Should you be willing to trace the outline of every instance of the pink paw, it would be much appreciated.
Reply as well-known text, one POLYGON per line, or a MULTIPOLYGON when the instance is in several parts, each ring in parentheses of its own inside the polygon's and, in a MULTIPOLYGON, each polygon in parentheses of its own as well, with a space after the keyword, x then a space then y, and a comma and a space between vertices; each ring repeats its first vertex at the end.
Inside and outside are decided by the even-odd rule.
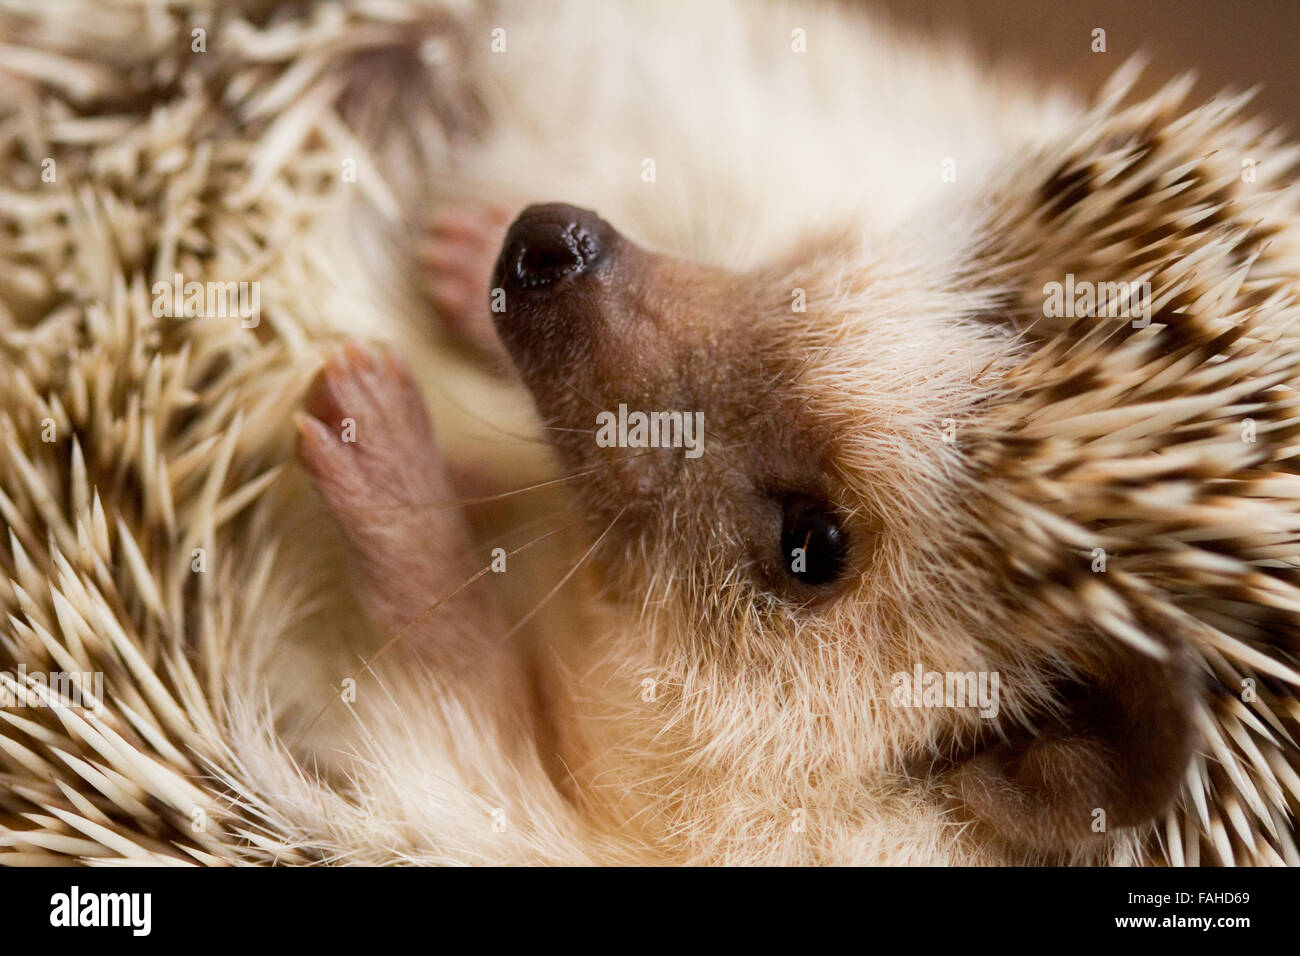
POLYGON ((428 506, 435 497, 450 497, 442 462, 420 394, 405 364, 390 352, 373 350, 356 343, 348 343, 327 360, 309 387, 304 400, 305 415, 299 424, 299 458, 347 530, 365 510, 428 506))
POLYGON ((418 652, 447 666, 473 657, 483 645, 476 635, 494 633, 499 625, 494 607, 482 588, 462 589, 480 559, 472 552, 470 534, 461 508, 456 507, 443 456, 438 449, 422 399, 406 365, 390 353, 350 342, 329 358, 308 388, 299 427, 298 456, 351 545, 352 568, 363 597, 383 635, 408 634, 418 652))
POLYGON ((419 260, 426 270, 426 287, 439 316, 452 333, 481 353, 494 359, 508 361, 492 324, 489 301, 492 271, 513 214, 504 207, 493 205, 455 207, 443 211, 434 218, 427 236, 418 248, 419 260))

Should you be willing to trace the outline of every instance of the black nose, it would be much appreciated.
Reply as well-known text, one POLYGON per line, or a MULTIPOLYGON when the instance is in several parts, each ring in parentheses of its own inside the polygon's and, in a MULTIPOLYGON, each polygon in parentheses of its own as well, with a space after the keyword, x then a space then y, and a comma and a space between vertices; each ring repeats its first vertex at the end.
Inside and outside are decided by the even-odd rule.
POLYGON ((532 205, 523 211, 508 230, 496 268, 496 284, 522 290, 542 289, 591 270, 600 260, 607 248, 611 228, 593 212, 564 204, 532 205))

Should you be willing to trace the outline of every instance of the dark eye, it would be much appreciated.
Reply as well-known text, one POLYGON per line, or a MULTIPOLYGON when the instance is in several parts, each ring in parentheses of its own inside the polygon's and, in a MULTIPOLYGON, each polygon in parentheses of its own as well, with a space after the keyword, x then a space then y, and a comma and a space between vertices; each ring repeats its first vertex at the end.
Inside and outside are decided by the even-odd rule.
POLYGON ((793 496, 785 501, 781 542, 782 564, 793 578, 812 586, 822 586, 836 581, 844 572, 847 565, 848 547, 847 535, 836 513, 822 501, 806 496, 793 496))

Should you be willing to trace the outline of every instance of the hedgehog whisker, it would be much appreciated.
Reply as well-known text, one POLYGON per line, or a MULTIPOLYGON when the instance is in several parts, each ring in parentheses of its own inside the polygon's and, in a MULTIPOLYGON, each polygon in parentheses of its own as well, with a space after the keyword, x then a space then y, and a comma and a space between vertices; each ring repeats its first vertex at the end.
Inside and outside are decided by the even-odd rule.
MULTIPOLYGON (((350 677, 354 681, 366 671, 372 669, 374 663, 390 649, 408 636, 416 626, 447 602, 470 587, 492 570, 492 562, 477 571, 459 586, 434 601, 401 627, 372 654, 350 677)), ((576 527, 581 521, 575 522, 553 529, 506 553, 506 558, 512 557, 559 533, 576 527)), ((294 740, 293 748, 297 749, 301 742, 334 702, 341 699, 338 695, 333 694, 294 740)), ((576 566, 563 580, 567 580, 577 570, 576 566)))
POLYGON ((653 453, 659 449, 650 449, 638 453, 600 462, 593 466, 553 478, 543 480, 529 485, 488 496, 455 499, 434 503, 404 502, 388 505, 373 505, 358 510, 367 512, 406 510, 414 511, 441 510, 453 510, 457 508, 500 501, 546 487, 561 486, 569 482, 596 474, 620 461, 631 460, 653 453))
POLYGON ((492 495, 469 498, 452 499, 436 503, 404 502, 388 505, 376 505, 358 510, 373 511, 390 511, 399 510, 422 511, 447 511, 462 507, 499 501, 547 487, 560 486, 599 471, 601 466, 570 473, 492 495))
POLYGON ((627 510, 626 504, 610 522, 603 531, 579 558, 573 566, 547 594, 527 613, 521 618, 507 631, 502 640, 508 639, 516 633, 571 579, 605 539, 618 521, 627 510))

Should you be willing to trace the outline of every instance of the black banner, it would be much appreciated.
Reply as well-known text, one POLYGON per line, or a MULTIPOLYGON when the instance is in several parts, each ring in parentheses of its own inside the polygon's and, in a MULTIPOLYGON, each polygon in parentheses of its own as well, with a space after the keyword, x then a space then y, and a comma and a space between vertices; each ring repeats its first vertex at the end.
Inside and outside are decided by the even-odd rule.
POLYGON ((785 930, 806 942, 835 939, 845 932, 858 942, 912 939, 918 947, 965 937, 975 944, 998 938, 1085 940, 1101 938, 1156 940, 1198 934, 1224 944, 1260 929, 1274 939, 1294 926, 1295 882, 1284 870, 1061 870, 871 869, 802 871, 522 870, 320 869, 0 870, 6 909, 18 940, 46 934, 130 945, 152 939, 172 945, 258 946, 281 940, 334 947, 349 939, 379 941, 394 933, 408 933, 436 948, 463 938, 500 943, 511 928, 530 941, 561 932, 584 940, 665 942, 672 938, 735 944, 750 937, 770 943, 785 930))

